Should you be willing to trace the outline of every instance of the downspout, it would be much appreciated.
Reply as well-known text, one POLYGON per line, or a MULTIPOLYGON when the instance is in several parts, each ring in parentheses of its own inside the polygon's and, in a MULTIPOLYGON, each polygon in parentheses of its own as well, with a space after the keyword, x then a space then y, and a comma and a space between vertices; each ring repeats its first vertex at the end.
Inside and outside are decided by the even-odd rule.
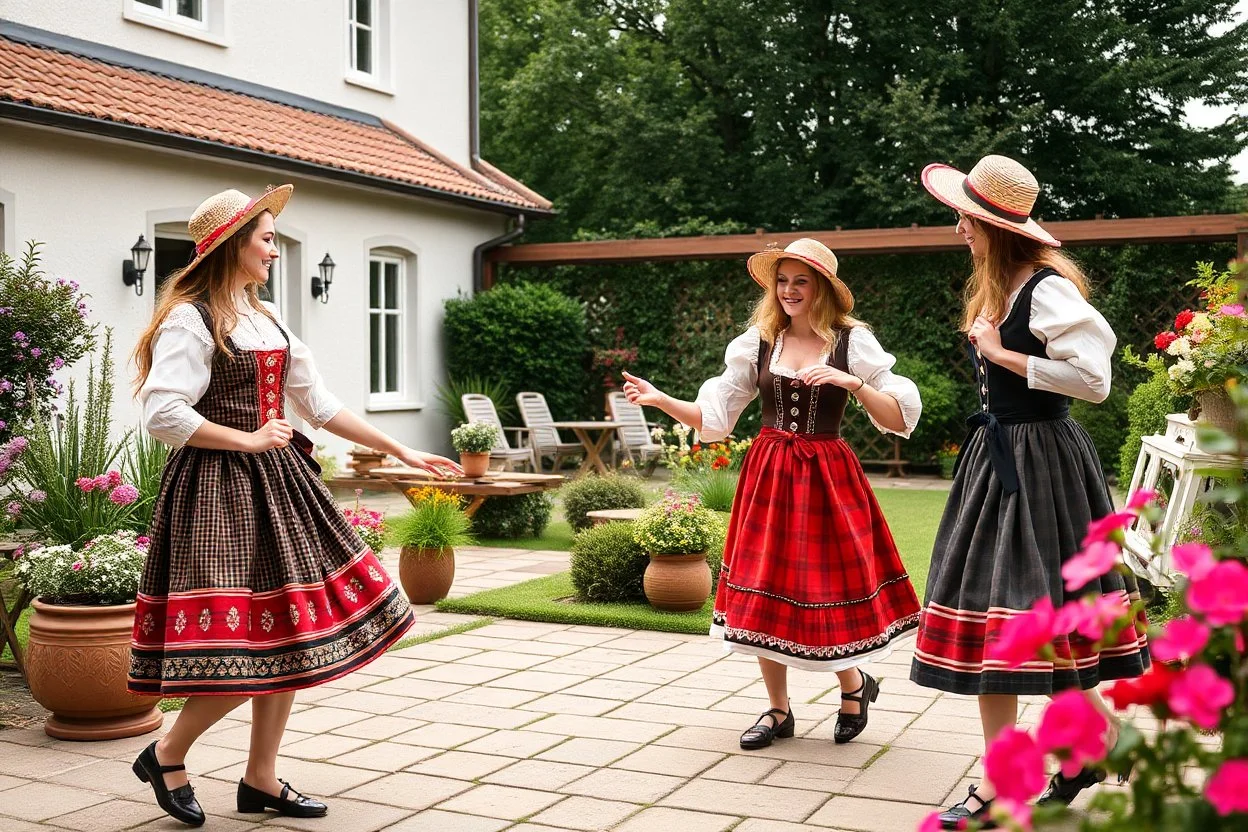
MULTIPOLYGON (((480 105, 479 82, 479 0, 468 0, 468 29, 469 39, 468 48, 469 88, 468 92, 470 160, 473 170, 480 170, 480 105)), ((485 253, 517 238, 525 231, 525 214, 519 213, 513 226, 510 230, 475 247, 473 253, 473 288, 475 293, 490 289, 494 282, 493 268, 486 274, 485 253)))

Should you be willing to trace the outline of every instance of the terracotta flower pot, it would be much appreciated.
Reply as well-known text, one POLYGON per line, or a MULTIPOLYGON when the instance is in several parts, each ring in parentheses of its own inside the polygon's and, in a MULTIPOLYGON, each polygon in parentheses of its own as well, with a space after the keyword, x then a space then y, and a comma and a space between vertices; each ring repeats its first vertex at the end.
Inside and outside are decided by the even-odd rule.
POLYGON ((400 582, 411 604, 431 604, 446 597, 453 583, 455 571, 454 549, 430 550, 405 546, 400 549, 399 575, 400 582))
POLYGON ((464 471, 464 477, 471 479, 480 478, 486 474, 489 468, 489 462, 490 456, 488 452, 484 453, 470 453, 460 452, 460 464, 464 471))
POLYGON ((154 730, 162 724, 163 714, 157 709, 157 697, 131 695, 127 690, 131 635, 134 623, 135 603, 112 606, 63 606, 47 604, 35 599, 29 623, 29 641, 26 659, 28 681, 33 699, 52 713, 45 723, 45 732, 56 739, 95 741, 137 736, 154 730))
POLYGON ((647 600, 656 609, 679 612, 700 610, 711 593, 711 571, 705 553, 685 554, 676 555, 652 553, 644 574, 643 585, 647 600))

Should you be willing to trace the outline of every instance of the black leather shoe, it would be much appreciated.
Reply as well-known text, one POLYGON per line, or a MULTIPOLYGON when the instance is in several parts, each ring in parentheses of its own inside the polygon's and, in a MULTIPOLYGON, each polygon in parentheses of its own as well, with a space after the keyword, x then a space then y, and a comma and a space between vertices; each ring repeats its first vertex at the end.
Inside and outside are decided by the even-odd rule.
POLYGON ((188 784, 171 790, 167 788, 163 777, 163 773, 186 770, 184 765, 165 766, 160 764, 155 753, 156 742, 153 742, 141 753, 132 766, 135 775, 142 781, 152 786, 158 805, 170 816, 191 826, 202 826, 205 821, 205 815, 194 795, 194 789, 188 784))
POLYGON ((858 702, 860 706, 860 714, 851 714, 839 713, 834 731, 834 739, 837 744, 844 744, 858 737, 868 725, 868 713, 869 705, 877 700, 880 690, 878 682, 869 674, 859 671, 864 683, 856 692, 840 694, 842 699, 858 702))
POLYGON ((993 821, 989 815, 993 801, 992 799, 985 801, 977 795, 975 786, 969 786, 968 791, 968 797, 959 803, 940 813, 938 819, 943 830, 952 830, 963 829, 972 821, 977 823, 979 829, 997 829, 998 825, 993 821), (972 800, 976 801, 976 808, 972 810, 968 804, 972 800))
POLYGON ((741 748, 749 750, 764 748, 771 745, 775 738, 790 738, 794 736, 795 728, 795 720, 790 707, 788 711, 777 708, 773 708, 762 714, 753 726, 745 731, 741 736, 740 741, 741 748), (770 717, 770 724, 763 723, 770 717))
POLYGON ((284 786, 279 796, 274 796, 251 786, 240 779, 237 794, 237 809, 239 813, 262 813, 269 809, 274 809, 281 815, 290 817, 309 818, 323 817, 327 814, 328 806, 324 803, 302 795, 295 790, 285 781, 279 780, 284 786))
POLYGON ((1106 772, 1085 767, 1080 770, 1075 777, 1067 779, 1060 771, 1054 774, 1045 790, 1037 800, 1037 805, 1056 803, 1070 805, 1082 790, 1100 784, 1106 777, 1106 772))

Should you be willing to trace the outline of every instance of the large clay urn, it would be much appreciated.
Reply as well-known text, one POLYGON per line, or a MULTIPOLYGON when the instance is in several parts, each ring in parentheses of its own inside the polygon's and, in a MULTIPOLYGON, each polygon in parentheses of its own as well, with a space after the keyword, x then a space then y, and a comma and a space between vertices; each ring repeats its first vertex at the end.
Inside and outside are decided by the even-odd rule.
POLYGON ((431 604, 446 597, 453 583, 455 572, 454 549, 423 549, 404 545, 400 550, 399 577, 403 589, 411 604, 431 604))
POLYGON ((61 740, 99 741, 136 736, 153 731, 162 724, 163 715, 157 707, 158 697, 133 695, 127 691, 130 643, 134 619, 135 603, 111 606, 65 606, 48 604, 36 599, 32 604, 26 662, 28 683, 34 700, 52 713, 45 723, 45 733, 61 740))
POLYGON ((657 609, 678 612, 700 610, 709 596, 711 589, 711 571, 705 553, 685 554, 664 554, 650 553, 650 562, 645 569, 643 584, 645 595, 650 604, 657 609))

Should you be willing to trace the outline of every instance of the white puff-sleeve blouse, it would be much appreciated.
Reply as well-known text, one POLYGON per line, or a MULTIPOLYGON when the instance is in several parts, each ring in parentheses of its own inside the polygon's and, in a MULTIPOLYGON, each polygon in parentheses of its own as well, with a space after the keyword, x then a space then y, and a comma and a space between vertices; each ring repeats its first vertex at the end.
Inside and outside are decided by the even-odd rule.
POLYGON ((1045 346, 1046 357, 1030 356, 1027 363, 1027 379, 1029 388, 1053 392, 1097 403, 1103 401, 1109 394, 1112 374, 1111 359, 1116 343, 1116 337, 1106 320, 1082 295, 1072 282, 1055 274, 1042 279, 1033 290, 1029 322, 1029 329, 1045 346))
MULTIPOLYGON (((192 408, 208 389, 215 343, 199 312, 191 304, 180 304, 172 308, 160 327, 153 348, 151 370, 138 395, 145 427, 152 436, 175 448, 183 446, 206 419, 192 408)), ((229 336, 239 350, 267 350, 285 348, 289 338, 289 363, 286 392, 290 405, 296 414, 314 428, 320 428, 340 411, 343 405, 326 387, 315 365, 310 349, 281 322, 281 330, 264 314, 248 307, 238 309, 238 322, 229 336)), ((265 307, 280 322, 274 307, 266 302, 265 307)))
MULTIPOLYGON (((695 400, 702 412, 701 438, 706 441, 718 441, 729 435, 743 411, 758 393, 758 364, 761 336, 757 327, 752 327, 731 342, 726 350, 724 374, 704 382, 695 400)), ((878 430, 908 437, 917 425, 922 409, 921 399, 917 387, 910 379, 892 372, 896 359, 883 349, 872 332, 864 326, 850 329, 847 356, 848 370, 879 391, 894 398, 901 408, 905 429, 901 431, 890 431, 872 418, 872 422, 878 430)), ((775 375, 794 376, 796 372, 780 366, 778 360, 783 348, 783 333, 772 351, 769 370, 775 375)), ((826 353, 821 360, 826 361, 826 353)))

